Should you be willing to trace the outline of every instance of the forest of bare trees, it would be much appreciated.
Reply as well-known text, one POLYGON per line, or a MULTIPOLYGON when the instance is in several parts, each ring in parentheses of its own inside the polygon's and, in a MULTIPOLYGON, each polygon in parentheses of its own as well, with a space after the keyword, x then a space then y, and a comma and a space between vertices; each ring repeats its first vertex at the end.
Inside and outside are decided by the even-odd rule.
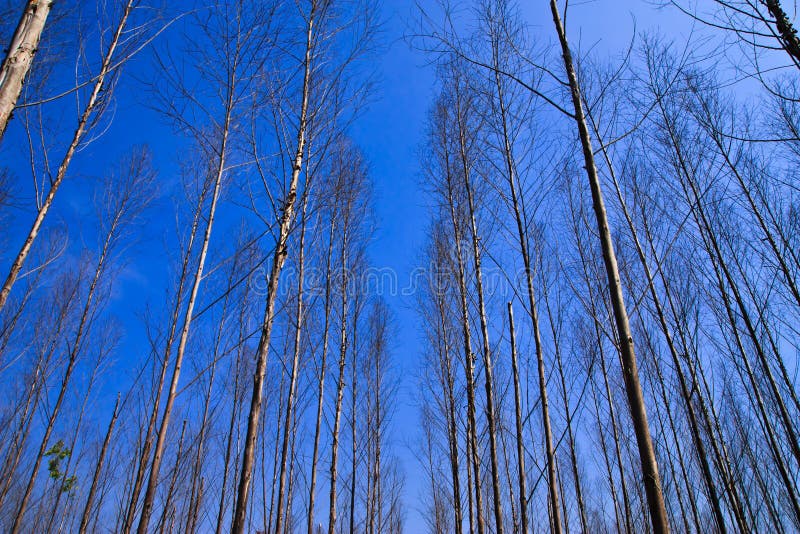
POLYGON ((435 61, 439 93, 431 107, 420 164, 432 213, 425 255, 433 268, 418 303, 426 338, 422 400, 429 499, 425 514, 431 532, 772 532, 800 530, 797 377, 798 276, 797 175, 798 150, 797 35, 793 27, 794 7, 775 1, 666 2, 661 11, 678 10, 687 26, 709 37, 704 42, 656 33, 635 34, 623 58, 597 57, 571 45, 570 14, 582 8, 549 0, 549 21, 541 9, 535 31, 524 22, 522 7, 505 0, 478 0, 466 10, 453 1, 421 12, 411 42, 435 61))
POLYGON ((246 2, 226 0, 170 9, 135 1, 53 3, 33 0, 6 8, 21 17, 0 77, 3 127, 10 118, 4 149, 14 142, 14 161, 3 161, 3 261, 1 370, 3 383, 0 529, 12 532, 320 532, 322 528, 390 532, 402 531, 402 475, 388 434, 397 381, 391 358, 393 315, 380 295, 357 286, 359 274, 370 266, 366 251, 373 235, 371 170, 347 132, 369 87, 366 63, 376 45, 376 9, 367 1, 246 2), (169 176, 159 168, 148 143, 132 145, 125 134, 113 133, 117 98, 128 86, 143 94, 137 104, 157 114, 180 156, 169 176), (145 271, 160 296, 141 307, 120 301, 119 288, 135 267, 130 260, 147 248, 164 268, 145 271), (62 202, 81 204, 81 221, 49 216, 62 202), (116 157, 80 159, 100 146, 116 157), (152 232, 157 211, 171 213, 159 219, 164 233, 152 232), (24 172, 32 173, 34 192, 28 190, 24 172))
POLYGON ((668 13, 682 30, 627 28, 623 53, 613 54, 582 38, 581 2, 501 0, 208 0, 176 3, 139 0, 0 0, 0 281, 0 529, 14 534, 48 532, 411 533, 415 534, 800 532, 800 214, 800 83, 800 48, 794 4, 783 0, 642 0, 655 20, 668 13), (414 176, 392 173, 372 142, 397 124, 364 120, 383 89, 377 66, 389 47, 403 47, 432 79, 424 122, 413 125, 414 176), (414 206, 402 206, 403 225, 418 229, 421 245, 392 241, 389 254, 417 262, 409 282, 374 259, 382 238, 379 207, 401 202, 390 193, 395 180, 413 182, 414 206), (406 16, 392 21, 386 3, 406 16))

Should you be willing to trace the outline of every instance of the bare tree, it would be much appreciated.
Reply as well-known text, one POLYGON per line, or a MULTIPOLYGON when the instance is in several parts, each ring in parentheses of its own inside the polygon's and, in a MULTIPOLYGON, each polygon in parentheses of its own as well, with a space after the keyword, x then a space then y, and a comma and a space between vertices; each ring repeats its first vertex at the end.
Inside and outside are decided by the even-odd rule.
POLYGON ((90 519, 96 493, 97 492, 100 478, 111 441, 115 424, 119 415, 119 395, 118 395, 106 433, 102 446, 100 450, 89 491, 81 518, 79 530, 81 534, 86 533, 90 519))
POLYGON ((0 311, 3 310, 12 288, 35 241, 56 194, 66 175, 67 171, 78 148, 83 141, 94 121, 97 113, 102 109, 108 98, 108 94, 101 95, 114 64, 115 54, 119 45, 129 17, 137 0, 129 0, 125 4, 105 53, 100 69, 94 79, 91 92, 86 103, 81 112, 71 141, 62 159, 55 176, 51 182, 49 190, 42 203, 38 207, 37 214, 22 246, 16 256, 0 291, 0 311))
POLYGON ((292 352, 292 360, 290 372, 290 380, 286 403, 285 416, 281 445, 277 510, 275 525, 275 532, 282 532, 283 512, 285 487, 287 483, 287 458, 295 404, 301 347, 301 336, 304 310, 303 303, 306 233, 309 191, 311 185, 308 180, 303 195, 300 217, 300 230, 298 260, 298 274, 296 300, 296 311, 294 323, 294 336, 292 352))
POLYGON ((327 2, 320 6, 316 0, 312 0, 307 16, 305 48, 302 62, 303 76, 296 149, 289 186, 285 197, 282 201, 282 208, 279 220, 277 240, 269 275, 264 316, 257 353, 257 361, 253 386, 235 511, 231 531, 238 534, 244 531, 248 496, 254 461, 257 431, 259 424, 267 359, 274 318, 274 309, 280 274, 287 255, 287 244, 289 232, 294 220, 295 205, 305 149, 313 54, 315 41, 314 24, 319 10, 324 11, 327 7, 327 2))
POLYGON ((608 281, 609 290, 617 331, 627 395, 637 441, 642 470, 653 529, 657 534, 668 533, 669 527, 658 468, 641 387, 628 317, 621 286, 618 266, 609 227, 605 205, 595 162, 591 139, 584 112, 580 87, 573 64, 571 52, 556 1, 551 0, 550 5, 553 19, 561 46, 564 65, 568 78, 574 112, 573 118, 579 132, 592 198, 608 281))
POLYGON ((0 70, 0 141, 3 136, 14 109, 21 93, 24 81, 32 63, 38 47, 39 41, 52 6, 52 0, 28 0, 8 48, 0 70))

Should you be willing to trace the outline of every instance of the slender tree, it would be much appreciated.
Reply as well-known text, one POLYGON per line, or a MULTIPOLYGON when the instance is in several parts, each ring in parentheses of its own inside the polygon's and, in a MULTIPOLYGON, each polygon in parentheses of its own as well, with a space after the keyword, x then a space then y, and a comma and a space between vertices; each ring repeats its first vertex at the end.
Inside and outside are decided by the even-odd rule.
POLYGON ((326 1, 311 0, 307 15, 305 47, 302 63, 303 76, 296 148, 289 185, 282 203, 275 249, 269 273, 265 308, 258 347, 252 393, 234 516, 231 531, 236 534, 244 532, 248 498, 253 469, 257 431, 259 424, 267 359, 274 320, 276 294, 281 271, 287 255, 287 243, 290 229, 294 220, 295 206, 305 150, 312 67, 312 61, 314 57, 315 25, 319 10, 323 11, 328 7, 326 1))
POLYGON ((670 532, 655 452, 650 432, 628 317, 621 286, 619 270, 609 227, 608 219, 595 161, 590 134, 585 116, 579 82, 573 64, 571 52, 556 1, 550 0, 551 12, 561 46, 563 61, 569 82, 575 120, 583 152, 585 167, 592 195, 592 200, 608 281, 608 287, 616 325, 626 391, 638 447, 649 511, 654 532, 660 534, 670 532))
POLYGON ((130 157, 123 165, 118 187, 109 197, 105 207, 107 211, 104 222, 106 226, 101 242, 100 250, 89 280, 87 289, 74 337, 69 343, 66 364, 56 398, 49 415, 26 487, 16 513, 11 531, 16 533, 21 531, 28 504, 31 497, 38 473, 63 403, 68 392, 72 377, 79 359, 85 349, 86 339, 89 335, 101 297, 101 282, 108 270, 108 265, 119 241, 119 237, 125 226, 145 208, 150 199, 148 191, 154 179, 154 173, 150 167, 149 158, 146 152, 140 151, 130 157))
POLYGON ((115 54, 119 45, 129 17, 137 0, 128 0, 124 5, 121 15, 115 27, 113 35, 108 45, 99 71, 95 77, 91 92, 79 117, 78 122, 70 143, 62 159, 55 176, 51 183, 47 194, 38 209, 37 214, 22 246, 16 256, 0 291, 0 312, 4 308, 12 288, 37 237, 46 216, 50 209, 56 194, 66 175, 68 169, 77 150, 85 138, 98 111, 103 108, 103 104, 107 101, 108 95, 101 95, 101 92, 114 64, 115 54))

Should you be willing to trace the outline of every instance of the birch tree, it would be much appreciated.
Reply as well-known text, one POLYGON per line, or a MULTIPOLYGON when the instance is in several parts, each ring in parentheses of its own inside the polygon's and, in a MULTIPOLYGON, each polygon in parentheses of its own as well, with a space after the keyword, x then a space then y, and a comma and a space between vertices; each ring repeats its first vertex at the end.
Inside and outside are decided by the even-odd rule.
POLYGON ((7 48, 6 55, 0 68, 0 140, 1 140, 22 91, 23 84, 35 56, 42 33, 53 3, 51 0, 28 0, 25 6, 11 41, 7 48))
POLYGON ((113 35, 104 53, 101 65, 94 78, 88 98, 79 115, 73 135, 45 197, 37 207, 37 213, 22 245, 13 262, 0 291, 0 311, 3 310, 12 288, 39 233, 45 218, 51 207, 56 194, 67 174, 68 169, 77 150, 96 120, 97 115, 108 101, 109 93, 101 94, 114 65, 116 54, 129 18, 136 4, 136 0, 130 0, 125 3, 114 28, 113 35))

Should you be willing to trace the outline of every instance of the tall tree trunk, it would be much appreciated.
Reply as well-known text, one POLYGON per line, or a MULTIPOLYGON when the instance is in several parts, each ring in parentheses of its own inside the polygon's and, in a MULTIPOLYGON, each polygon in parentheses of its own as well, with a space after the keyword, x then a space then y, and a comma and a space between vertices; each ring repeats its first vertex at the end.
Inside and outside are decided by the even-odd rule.
MULTIPOLYGON (((468 455, 472 464, 472 485, 475 497, 474 503, 470 501, 470 529, 473 530, 472 513, 473 508, 475 513, 475 520, 474 527, 478 534, 484 534, 485 528, 483 513, 482 496, 480 474, 480 462, 478 454, 474 371, 474 358, 470 330, 469 311, 467 297, 466 271, 462 246, 463 234, 456 211, 455 190, 457 186, 451 173, 451 165, 449 153, 447 149, 447 138, 448 132, 443 132, 446 170, 447 174, 447 203, 453 230, 457 268, 463 341, 465 364, 465 377, 467 393, 467 423, 468 455)), ((442 126, 447 127, 447 119, 442 126)))
POLYGON ((340 339, 337 386, 334 413, 334 424, 332 433, 329 498, 328 534, 334 534, 336 521, 336 515, 339 439, 342 406, 345 383, 345 370, 348 341, 347 329, 348 303, 348 271, 347 264, 348 230, 346 226, 343 230, 341 258, 341 284, 340 339))
POLYGON ((284 517, 286 518, 284 532, 290 534, 294 531, 294 526, 292 512, 293 500, 295 496, 294 485, 296 481, 295 470, 297 466, 296 454, 298 423, 298 410, 294 410, 290 440, 288 483, 285 509, 284 510, 284 517))
POLYGON ((500 494, 500 475, 497 451, 497 430, 494 391, 494 380, 493 367, 484 298, 481 261, 480 238, 478 233, 472 187, 467 156, 465 124, 462 123, 463 117, 459 112, 459 138, 462 164, 464 173, 464 184, 467 194, 476 287, 478 299, 480 329, 482 337, 486 402, 486 414, 488 426, 493 498, 494 503, 495 529, 498 534, 502 534, 503 528, 502 500, 500 494))
POLYGON ((224 520, 224 515, 226 508, 226 493, 227 483, 230 471, 230 465, 233 457, 234 435, 236 428, 238 409, 241 405, 239 391, 239 382, 244 351, 244 340, 246 339, 245 326, 245 320, 244 316, 246 308, 243 304, 240 309, 239 324, 239 337, 237 345, 239 349, 236 355, 236 360, 233 390, 233 400, 226 438, 226 446, 224 458, 223 473, 221 485, 220 500, 217 515, 215 534, 221 534, 224 520))
POLYGON ((297 137, 297 146, 292 168, 291 181, 283 203, 278 236, 269 277, 264 315, 258 347, 251 401, 247 424, 247 429, 232 529, 232 534, 240 534, 244 533, 248 499, 255 456, 257 434, 259 425, 267 360, 275 312, 275 303, 281 271, 286 258, 288 236, 293 222, 299 179, 303 166, 307 129, 307 121, 311 80, 311 65, 314 37, 314 24, 317 6, 313 1, 307 24, 305 50, 303 63, 304 71, 301 103, 297 137))
POLYGON ((102 446, 100 451, 87 498, 81 518, 79 529, 79 534, 83 534, 87 531, 95 496, 98 490, 99 482, 102 471, 110 444, 115 424, 119 415, 119 410, 120 398, 118 393, 117 398, 102 446))
POLYGON ((523 440, 523 431, 521 397, 521 393, 514 326, 513 309, 512 303, 508 301, 509 332, 511 348, 512 373, 513 377, 515 410, 516 444, 517 449, 519 492, 521 525, 522 533, 527 534, 529 533, 527 510, 528 506, 527 499, 525 457, 525 452, 523 440))
POLYGON ((467 458, 466 464, 467 486, 469 526, 469 534, 475 534, 476 526, 475 512, 476 512, 475 506, 473 502, 473 495, 476 495, 473 491, 473 480, 472 476, 474 455, 472 447, 473 441, 471 427, 468 421, 465 429, 466 437, 465 450, 467 458))
POLYGON ((1 141, 14 109, 21 93, 25 78, 30 68, 37 50, 40 38, 53 3, 53 0, 28 0, 25 7, 10 44, 7 49, 7 54, 0 68, 0 141, 1 141))
POLYGON ((301 222, 298 255, 298 277, 296 298, 297 298, 295 317, 293 347, 293 356, 287 397, 280 458, 278 491, 277 512, 274 532, 280 534, 283 524, 284 488, 286 482, 287 460, 295 400, 301 343, 301 334, 304 310, 303 306, 305 242, 307 206, 308 202, 310 181, 307 179, 306 188, 304 192, 300 216, 301 222))
POLYGON ((600 444, 605 466, 605 472, 609 485, 610 494, 615 516, 615 529, 618 534, 623 533, 623 527, 626 523, 625 511, 620 505, 613 472, 613 466, 609 454, 606 439, 607 430, 603 426, 601 417, 607 410, 600 407, 600 403, 598 399, 598 386, 596 382, 596 378, 592 375, 590 378, 594 405, 600 444))
POLYGON ((593 310, 595 337, 595 342, 598 347, 598 352, 600 359, 600 367, 603 380, 605 396, 607 401, 608 411, 610 421, 620 483, 620 489, 622 493, 623 503, 624 521, 626 534, 633 534, 632 513, 627 481, 626 477, 624 460, 621 448, 621 440, 615 405, 609 379, 608 371, 602 337, 597 317, 597 312, 593 310))
MULTIPOLYGON (((615 188, 616 194, 633 240, 639 260, 643 268, 650 296, 653 302, 660 326, 668 347, 673 365, 678 376, 681 394, 688 415, 693 442, 701 465, 701 469, 708 494, 710 504, 718 530, 723 534, 726 532, 725 520, 720 507, 720 500, 717 493, 705 448, 699 431, 694 408, 681 361, 667 322, 662 304, 655 287, 654 280, 636 229, 619 185, 610 156, 605 146, 601 144, 601 148, 615 188)), ((735 496, 733 510, 742 531, 748 530, 739 514, 735 496)), ((590 117, 594 132, 600 134, 591 114, 590 117)), ((661 372, 656 361, 655 365, 660 376, 661 372)), ((695 506, 694 499, 690 499, 693 510, 695 506)), ((689 479, 684 477, 685 484, 689 484, 689 479)), ((669 414, 670 422, 673 417, 669 414)), ((664 274, 659 267, 658 271, 664 274)))
POLYGON ((359 293, 355 292, 354 313, 352 328, 353 329, 352 354, 351 421, 351 479, 349 513, 349 532, 355 532, 355 498, 357 477, 358 457, 357 424, 358 364, 358 335, 359 293))
MULTIPOLYGON (((715 436, 715 428, 721 436, 717 418, 713 405, 713 400, 709 396, 710 408, 706 403, 706 398, 699 386, 697 374, 689 358, 690 342, 686 338, 685 328, 674 327, 681 345, 676 345, 669 333, 664 308, 658 295, 651 290, 651 294, 660 323, 672 355, 691 425, 697 429, 693 431, 693 439, 700 440, 700 425, 696 422, 692 424, 692 420, 696 418, 692 398, 696 398, 717 468, 722 476, 724 485, 730 499, 731 508, 738 525, 742 531, 750 530, 744 514, 737 488, 737 482, 732 475, 732 471, 724 443, 720 445, 715 436), (680 360, 676 360, 681 346, 688 369, 690 382, 686 380, 680 360)), ((640 208, 640 214, 643 225, 644 235, 647 241, 650 254, 654 260, 654 270, 661 278, 667 305, 675 321, 678 321, 681 314, 676 305, 671 284, 665 272, 662 262, 658 255, 650 228, 646 209, 643 204, 640 208)), ((645 260, 642 264, 651 287, 655 284, 648 265, 645 260)), ((695 443, 702 462, 705 456, 702 441, 695 443)), ((711 476, 710 468, 706 474, 703 467, 704 476, 711 476)), ((640 261, 644 254, 643 250, 640 254, 640 261)))
POLYGON ((326 261, 323 342, 317 394, 317 405, 311 467, 311 476, 309 490, 309 501, 307 522, 308 534, 314 534, 314 508, 316 493, 317 463, 319 454, 319 447, 324 401, 324 387, 326 371, 329 336, 331 305, 331 266, 334 241, 335 219, 332 215, 329 225, 329 240, 326 261))
MULTIPOLYGON (((692 530, 689 524, 689 515, 686 511, 683 496, 683 492, 680 488, 682 481, 685 487, 695 531, 702 531, 702 526, 698 509, 698 500, 695 494, 692 483, 693 479, 689 476, 684 453, 671 405, 671 401, 668 395, 666 387, 666 380, 662 372, 662 362, 657 359, 655 346, 650 332, 644 322, 640 316, 640 325, 648 348, 653 355, 653 366, 656 372, 656 376, 667 421, 665 424, 660 410, 655 411, 663 434, 667 436, 668 429, 673 438, 674 454, 666 455, 672 478, 676 487, 675 493, 679 506, 686 533, 692 530), (676 472, 673 457, 677 457, 680 470, 680 477, 676 472)), ((716 515, 721 506, 717 500, 716 488, 712 485, 713 491, 708 492, 709 500, 716 499, 709 503, 715 515, 715 522, 721 518, 716 515)), ((720 534, 727 532, 723 517, 721 525, 717 527, 720 534)), ((701 458, 701 463, 707 463, 707 458, 701 458)))
MULTIPOLYGON (((272 531, 273 519, 275 515, 277 487, 279 472, 279 459, 281 451, 281 442, 280 438, 281 434, 282 423, 279 409, 283 406, 288 395, 284 396, 286 389, 286 375, 285 371, 286 367, 285 363, 288 353, 288 346, 285 346, 283 352, 279 390, 275 421, 274 440, 274 444, 271 463, 272 467, 272 474, 270 482, 269 500, 266 499, 266 476, 262 476, 263 511, 264 513, 264 532, 272 531)), ((266 411, 262 417, 262 435, 265 440, 267 415, 266 411)), ((262 448, 262 471, 266 471, 267 465, 265 460, 266 444, 262 448)), ((288 335, 285 339, 288 345, 289 340, 288 335)))
MULTIPOLYGON (((443 385, 446 396, 446 411, 448 439, 448 449, 451 471, 453 494, 454 534, 462 534, 463 528, 463 515, 461 501, 461 494, 459 461, 457 411, 454 390, 453 363, 450 354, 450 347, 448 333, 448 323, 446 319, 446 303, 443 295, 437 293, 437 301, 439 341, 442 346, 439 350, 443 385)), ((376 393, 376 403, 380 402, 380 396, 376 393)), ((440 269, 444 269, 445 265, 436 265, 440 269)), ((447 247, 442 242, 437 245, 447 247)), ((378 417, 380 421, 380 412, 378 408, 378 417)), ((378 451, 381 446, 378 442, 378 451)))
POLYGON ((518 484, 515 484, 514 478, 511 473, 514 465, 509 452, 508 439, 510 433, 501 431, 499 435, 501 451, 508 494, 507 496, 510 510, 512 532, 520 532, 520 524, 519 517, 517 513, 517 501, 514 489, 518 484))
MULTIPOLYGON (((197 521, 202 502, 204 478, 201 476, 205 459, 206 443, 208 432, 207 428, 211 423, 210 419, 211 403, 215 381, 218 362, 223 355, 221 348, 222 340, 226 327, 226 317, 230 300, 230 296, 234 288, 233 276, 236 274, 237 258, 234 258, 234 264, 225 293, 214 343, 213 358, 209 372, 209 380, 203 405, 203 410, 197 442, 194 464, 192 470, 192 479, 190 489, 190 496, 188 518, 188 523, 186 529, 187 533, 194 533, 197 526, 197 521)), ((224 494, 224 483, 222 489, 224 494)))
MULTIPOLYGON (((542 411, 542 421, 544 430, 548 479, 549 503, 553 516, 552 533, 561 534, 560 508, 559 504, 554 450, 543 353, 538 312, 534 288, 526 227, 517 192, 518 188, 515 170, 515 162, 509 136, 507 110, 501 83, 499 70, 495 69, 495 77, 503 137, 503 151, 512 203, 517 229, 518 238, 525 271, 528 302, 534 340, 542 411)), ((523 532, 527 534, 527 510, 523 508, 522 513, 523 532)), ((499 65, 497 58, 498 51, 494 50, 495 65, 499 65)))
POLYGON ((557 369, 559 374, 562 396, 562 400, 566 414, 566 426, 572 472, 573 477, 580 520, 582 534, 589 534, 588 525, 582 487, 579 470, 577 454, 573 428, 572 423, 574 413, 570 407, 569 398, 569 394, 567 388, 558 330, 551 310, 548 295, 547 286, 545 283, 543 295, 553 338, 557 369))
POLYGON ((137 530, 138 534, 147 534, 148 527, 159 476, 161 463, 166 443, 167 433, 176 395, 184 356, 192 322, 194 308, 197 298, 209 247, 220 191, 222 179, 225 171, 228 141, 233 104, 234 87, 228 87, 225 117, 222 127, 222 136, 215 168, 214 183, 207 220, 199 257, 185 313, 172 376, 164 410, 156 441, 156 445, 144 498, 139 524, 137 530))
POLYGON ((181 269, 174 297, 173 307, 168 327, 168 333, 164 343, 164 352, 158 379, 154 387, 152 404, 134 478, 132 484, 131 496, 124 517, 124 521, 120 530, 125 534, 129 532, 133 525, 144 478, 150 458, 155 429, 161 409, 161 399, 171 358, 173 345, 179 322, 180 313, 183 301, 183 293, 189 274, 191 254, 199 228, 202 212, 202 206, 208 192, 208 183, 205 183, 199 195, 194 212, 188 240, 181 264, 181 269))
POLYGON ((561 46, 563 59, 569 82, 574 110, 574 116, 583 150, 585 166, 587 172, 608 281, 608 287, 618 333, 618 339, 622 362, 625 387, 638 447, 648 506, 654 533, 665 534, 669 533, 669 525, 654 448, 650 432, 628 317, 621 286, 618 266, 609 227, 607 215, 595 162, 591 139, 584 114, 581 93, 565 31, 562 24, 556 0, 550 0, 551 12, 561 46))
MULTIPOLYGON (((611 426, 611 430, 620 484, 620 490, 622 494, 624 523, 626 534, 632 534, 632 513, 624 461, 621 446, 620 427, 609 377, 609 368, 606 357, 606 351, 603 341, 603 331, 601 309, 608 318, 609 313, 606 307, 598 304, 593 281, 599 278, 590 267, 590 262, 586 257, 587 246, 585 247, 580 237, 577 237, 582 271, 588 294, 588 305, 594 333, 594 344, 599 357, 608 414, 611 426)), ((581 221, 588 230, 591 226, 590 222, 586 219, 585 212, 580 210, 581 221)))
POLYGON ((178 447, 169 484, 167 490, 166 497, 158 523, 159 533, 163 534, 164 531, 171 532, 172 530, 171 522, 175 520, 176 511, 175 506, 172 504, 180 468, 180 463, 182 458, 186 425, 186 419, 182 423, 182 428, 178 443, 178 447))

